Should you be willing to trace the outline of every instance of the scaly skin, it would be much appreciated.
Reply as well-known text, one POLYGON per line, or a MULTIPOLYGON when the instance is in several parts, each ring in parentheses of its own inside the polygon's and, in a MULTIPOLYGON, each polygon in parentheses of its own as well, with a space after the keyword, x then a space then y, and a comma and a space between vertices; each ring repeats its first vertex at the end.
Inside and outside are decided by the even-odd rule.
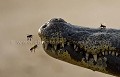
POLYGON ((43 48, 44 49, 46 53, 55 58, 61 60, 80 66, 87 68, 92 70, 101 72, 117 76, 120 76, 120 38, 120 30, 114 29, 108 29, 102 28, 94 29, 78 26, 80 27, 71 24, 67 22, 60 18, 53 18, 42 26, 40 28, 38 33, 41 39, 43 48))

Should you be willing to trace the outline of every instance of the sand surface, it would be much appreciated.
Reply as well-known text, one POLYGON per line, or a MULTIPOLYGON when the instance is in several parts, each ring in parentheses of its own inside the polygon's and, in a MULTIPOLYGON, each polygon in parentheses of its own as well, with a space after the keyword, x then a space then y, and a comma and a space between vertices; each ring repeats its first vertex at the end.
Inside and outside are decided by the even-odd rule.
POLYGON ((80 67, 61 61, 55 59, 47 55, 43 50, 40 44, 35 53, 30 53, 29 48, 33 46, 36 42, 40 43, 40 39, 37 34, 38 29, 39 27, 50 19, 56 17, 60 17, 64 19, 68 22, 77 25, 92 27, 97 28, 99 27, 101 23, 106 25, 109 28, 113 28, 120 29, 120 0, 0 0, 0 50, 0 77, 115 77, 113 76, 98 72, 96 72, 80 67), (32 34, 34 35, 33 40, 29 43, 26 39, 26 35, 28 34, 32 34))

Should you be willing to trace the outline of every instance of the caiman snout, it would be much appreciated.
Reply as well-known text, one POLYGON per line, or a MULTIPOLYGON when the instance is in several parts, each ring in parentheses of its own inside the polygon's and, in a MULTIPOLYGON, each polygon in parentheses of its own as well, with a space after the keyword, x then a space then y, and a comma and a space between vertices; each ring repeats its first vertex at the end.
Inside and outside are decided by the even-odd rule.
POLYGON ((48 22, 42 25, 39 29, 38 33, 40 36, 49 36, 49 37, 51 36, 51 37, 55 37, 56 34, 53 34, 54 32, 56 33, 61 30, 63 31, 65 26, 64 25, 68 22, 64 21, 63 19, 60 18, 54 18, 50 20, 48 22), (52 35, 51 35, 52 34, 52 35))
POLYGON ((64 37, 66 33, 65 30, 68 31, 65 29, 70 28, 66 26, 69 26, 65 24, 67 24, 67 22, 60 18, 54 18, 50 20, 39 28, 38 35, 40 36, 43 46, 43 47, 45 51, 49 49, 50 49, 51 51, 53 46, 56 50, 59 44, 60 48, 62 44, 63 47, 63 45, 66 41, 66 37, 65 39, 64 37))

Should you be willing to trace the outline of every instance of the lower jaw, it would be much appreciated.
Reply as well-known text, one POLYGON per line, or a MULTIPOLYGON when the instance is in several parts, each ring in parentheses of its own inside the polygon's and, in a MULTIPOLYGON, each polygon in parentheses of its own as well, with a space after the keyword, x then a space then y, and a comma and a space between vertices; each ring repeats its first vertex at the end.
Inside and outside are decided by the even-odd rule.
MULTIPOLYGON (((120 76, 119 71, 120 73, 120 69, 117 69, 117 71, 115 70, 111 70, 114 68, 113 64, 115 64, 111 61, 109 63, 109 68, 107 65, 108 63, 104 62, 100 63, 102 64, 106 64, 103 66, 104 65, 99 65, 91 63, 88 61, 80 60, 76 60, 72 57, 71 56, 68 51, 64 51, 62 54, 58 53, 60 50, 55 50, 51 48, 50 49, 46 49, 48 50, 44 49, 47 54, 57 59, 67 62, 71 64, 77 65, 82 67, 90 69, 94 71, 97 71, 109 74, 114 75, 120 76)), ((110 55, 110 57, 108 56, 104 56, 104 58, 106 58, 110 60, 112 60, 110 58, 113 57, 111 58, 113 59, 115 57, 110 55)), ((120 62, 120 60, 117 59, 118 62, 120 62)), ((120 68, 120 65, 118 65, 118 68, 120 68)))
POLYGON ((77 61, 71 58, 71 56, 67 53, 69 52, 63 52, 63 54, 56 54, 54 51, 50 50, 46 50, 45 52, 52 57, 63 61, 67 62, 71 64, 77 65, 82 67, 90 69, 94 71, 99 71, 104 73, 108 73, 105 68, 106 67, 104 67, 100 66, 102 67, 95 65, 91 64, 82 60, 83 61, 77 61))

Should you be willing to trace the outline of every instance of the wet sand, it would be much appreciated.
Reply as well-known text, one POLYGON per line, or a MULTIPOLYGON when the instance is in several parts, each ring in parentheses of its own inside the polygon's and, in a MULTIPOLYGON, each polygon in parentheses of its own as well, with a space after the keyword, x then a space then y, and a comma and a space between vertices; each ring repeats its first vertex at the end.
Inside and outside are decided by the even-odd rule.
POLYGON ((40 39, 37 34, 38 29, 39 27, 50 19, 56 17, 60 17, 64 19, 68 22, 72 24, 77 25, 91 27, 97 28, 99 27, 101 23, 107 26, 107 28, 113 28, 120 29, 120 4, 119 6, 120 1, 118 0, 65 0, 36 0, 0 0, 0 36, 1 34, 0 41, 0 77, 97 77, 113 77, 115 76, 108 75, 103 73, 91 71, 91 70, 80 67, 61 61, 55 59, 47 55, 43 50, 40 44, 35 53, 33 51, 32 54, 29 50, 36 42, 40 43, 40 39), (33 38, 31 42, 26 40, 26 35, 28 34, 33 34, 33 38))

